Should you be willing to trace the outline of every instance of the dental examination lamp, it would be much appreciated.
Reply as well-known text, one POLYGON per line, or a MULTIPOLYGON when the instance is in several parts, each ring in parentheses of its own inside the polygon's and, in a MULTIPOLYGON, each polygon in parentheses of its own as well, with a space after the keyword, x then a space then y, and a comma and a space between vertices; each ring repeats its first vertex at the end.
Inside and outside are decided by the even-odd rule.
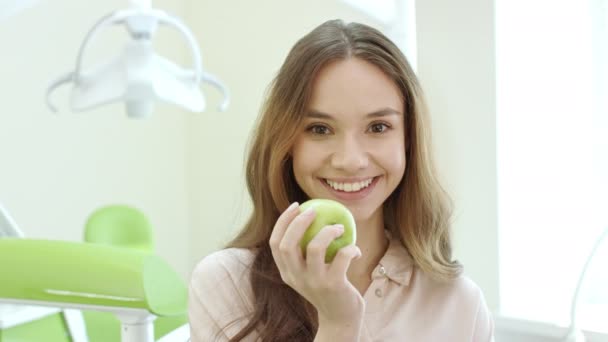
MULTIPOLYGON (((63 241, 8 238, 2 238, 0 242, 0 266, 3 280, 0 284, 0 304, 36 305, 70 309, 103 311, 113 313, 121 322, 121 342, 154 342, 153 320, 157 317, 162 316, 171 317, 185 314, 187 298, 187 289, 179 277, 165 261, 154 255, 124 248, 110 246, 63 241)), ((175 338, 170 341, 183 341, 187 338, 179 339, 175 338)))
POLYGON ((218 110, 225 111, 229 103, 229 92, 222 82, 202 69, 201 54, 193 34, 180 20, 160 10, 151 8, 151 0, 129 0, 129 8, 113 12, 102 17, 88 32, 79 50, 74 70, 59 77, 49 85, 46 95, 46 103, 53 112, 57 111, 50 98, 53 91, 63 83, 73 83, 70 99, 70 105, 73 111, 83 111, 114 102, 125 102, 127 114, 132 118, 146 118, 153 112, 155 100, 165 101, 194 112, 205 111, 206 101, 200 90, 201 83, 205 82, 217 88, 225 97, 218 110), (131 39, 124 47, 121 53, 107 62, 85 70, 83 63, 84 54, 98 32, 112 25, 125 25, 131 39), (184 68, 153 52, 152 40, 159 25, 165 25, 178 30, 189 45, 193 61, 193 69, 184 68))

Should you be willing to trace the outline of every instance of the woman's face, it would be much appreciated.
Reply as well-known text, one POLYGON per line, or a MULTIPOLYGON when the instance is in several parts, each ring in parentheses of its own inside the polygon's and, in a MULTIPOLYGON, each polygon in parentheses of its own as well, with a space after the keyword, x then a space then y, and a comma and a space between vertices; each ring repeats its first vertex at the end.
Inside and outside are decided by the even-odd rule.
POLYGON ((299 186, 311 198, 325 198, 339 201, 350 209, 358 222, 375 218, 382 213, 382 204, 400 183, 406 167, 403 101, 397 85, 375 65, 357 58, 350 58, 330 63, 321 70, 314 81, 312 96, 305 119, 292 151, 294 176, 299 186))

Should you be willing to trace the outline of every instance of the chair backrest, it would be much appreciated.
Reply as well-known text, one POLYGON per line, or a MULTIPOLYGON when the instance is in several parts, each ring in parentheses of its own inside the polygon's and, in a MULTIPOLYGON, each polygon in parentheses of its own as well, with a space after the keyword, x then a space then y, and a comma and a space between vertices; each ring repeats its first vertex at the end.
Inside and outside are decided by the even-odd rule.
POLYGON ((170 316, 183 314, 187 296, 187 291, 182 279, 164 260, 155 255, 130 249, 93 244, 64 241, 31 239, 16 239, 6 238, 0 240, 0 267, 2 278, 11 280, 0 282, 0 298, 63 303, 62 307, 70 307, 66 304, 86 304, 102 306, 143 309, 159 316, 170 316))
POLYGON ((125 205, 109 205, 96 210, 90 215, 85 224, 84 240, 88 242, 130 248, 148 252, 154 252, 154 245, 153 228, 146 216, 139 210, 133 207, 125 205))
POLYGON ((154 316, 176 317, 179 321, 175 325, 184 325, 187 299, 187 289, 183 281, 167 263, 156 255, 131 249, 93 244, 61 241, 5 238, 0 240, 0 268, 3 277, 11 281, 0 281, 0 303, 27 305, 38 305, 85 310, 96 310, 114 313, 121 321, 122 341, 152 341, 154 332, 152 320, 154 316))

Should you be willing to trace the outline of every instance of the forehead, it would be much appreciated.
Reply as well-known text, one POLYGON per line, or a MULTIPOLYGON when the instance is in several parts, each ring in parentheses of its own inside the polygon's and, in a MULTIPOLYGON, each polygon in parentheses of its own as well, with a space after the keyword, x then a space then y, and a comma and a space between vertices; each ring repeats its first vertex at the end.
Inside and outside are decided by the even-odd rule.
POLYGON ((403 114, 403 103, 402 96, 395 82, 378 67, 368 62, 358 58, 349 58, 331 62, 323 67, 313 81, 311 98, 308 110, 318 111, 338 116, 364 115, 385 108, 391 108, 403 114))

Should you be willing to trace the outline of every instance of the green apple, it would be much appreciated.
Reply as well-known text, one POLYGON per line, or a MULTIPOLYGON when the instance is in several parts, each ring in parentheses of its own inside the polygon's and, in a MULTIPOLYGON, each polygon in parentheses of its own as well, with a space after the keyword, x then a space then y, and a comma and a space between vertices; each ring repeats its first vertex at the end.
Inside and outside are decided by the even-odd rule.
POLYGON ((331 263, 339 249, 348 245, 355 244, 356 240, 356 224, 353 216, 349 209, 340 203, 329 199, 313 199, 300 204, 300 211, 302 212, 309 208, 313 208, 316 213, 315 219, 305 232, 300 242, 301 247, 304 255, 306 255, 306 248, 308 244, 322 228, 329 225, 340 224, 344 225, 344 233, 333 241, 331 243, 326 250, 325 263, 331 263))

